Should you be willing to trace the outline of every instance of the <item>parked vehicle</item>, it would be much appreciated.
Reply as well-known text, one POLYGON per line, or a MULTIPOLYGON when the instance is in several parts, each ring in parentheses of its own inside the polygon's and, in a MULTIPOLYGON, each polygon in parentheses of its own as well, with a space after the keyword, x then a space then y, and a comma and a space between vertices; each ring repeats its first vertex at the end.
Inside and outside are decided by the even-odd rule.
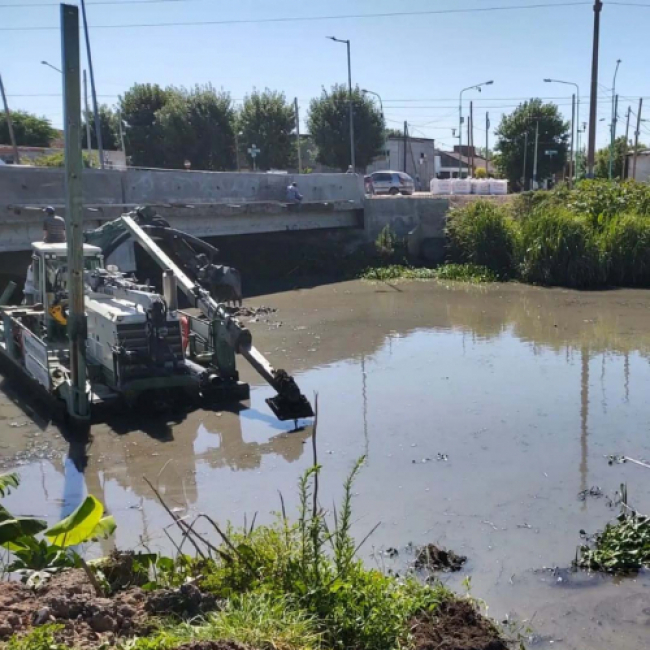
POLYGON ((406 195, 412 195, 415 190, 415 184, 412 178, 407 173, 396 171, 378 171, 371 174, 371 178, 375 194, 386 194, 395 195, 399 194, 406 195))

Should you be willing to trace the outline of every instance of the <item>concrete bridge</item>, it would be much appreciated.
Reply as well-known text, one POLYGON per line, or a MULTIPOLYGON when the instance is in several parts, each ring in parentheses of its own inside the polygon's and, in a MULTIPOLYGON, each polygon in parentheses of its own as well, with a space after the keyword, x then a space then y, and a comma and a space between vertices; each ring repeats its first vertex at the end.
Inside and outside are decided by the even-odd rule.
MULTIPOLYGON (((131 169, 126 171, 108 170, 85 170, 83 176, 84 206, 84 220, 89 229, 102 224, 139 205, 153 205, 174 227, 199 237, 252 234, 283 231, 362 227, 364 202, 363 181, 360 176, 349 174, 308 174, 297 176, 282 174, 147 170, 131 169), (285 201, 286 186, 296 180, 305 199, 300 206, 287 205, 285 201)), ((0 252, 29 251, 31 242, 42 239, 42 208, 52 204, 63 217, 65 213, 64 169, 3 166, 0 170, 0 252)))

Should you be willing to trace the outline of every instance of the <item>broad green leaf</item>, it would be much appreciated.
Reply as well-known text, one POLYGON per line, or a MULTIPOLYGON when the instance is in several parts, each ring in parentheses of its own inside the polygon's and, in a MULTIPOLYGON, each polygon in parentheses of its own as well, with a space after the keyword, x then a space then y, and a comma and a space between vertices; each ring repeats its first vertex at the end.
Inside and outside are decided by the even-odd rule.
POLYGON ((112 535, 116 529, 117 525, 113 516, 108 516, 101 519, 95 527, 90 536, 91 541, 96 541, 100 539, 106 539, 112 535))
POLYGON ((103 515, 104 508, 100 501, 90 494, 79 507, 67 517, 56 524, 45 532, 45 536, 53 545, 61 547, 67 547, 76 545, 87 541, 92 538, 93 534, 103 515))
POLYGON ((0 544, 5 544, 11 542, 13 542, 22 536, 22 530, 19 522, 15 519, 9 519, 0 523, 0 544))
POLYGON ((0 497, 3 497, 11 492, 11 490, 16 488, 19 486, 20 480, 19 476, 15 472, 10 474, 0 475, 0 497))

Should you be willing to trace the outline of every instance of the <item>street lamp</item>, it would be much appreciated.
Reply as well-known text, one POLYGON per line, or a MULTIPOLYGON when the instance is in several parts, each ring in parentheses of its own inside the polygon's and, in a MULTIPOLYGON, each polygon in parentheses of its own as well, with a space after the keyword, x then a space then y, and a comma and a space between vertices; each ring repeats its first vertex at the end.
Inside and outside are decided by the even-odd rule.
POLYGON ((352 86, 351 71, 350 39, 339 39, 333 36, 326 37, 335 42, 346 44, 347 48, 348 74, 349 106, 349 119, 350 141, 350 150, 351 167, 354 172, 356 168, 354 134, 353 111, 352 86))
POLYGON ((41 64, 51 68, 56 71, 62 74, 62 70, 55 66, 44 60, 43 61, 42 59, 41 64))
POLYGON ((379 100, 382 119, 383 123, 384 139, 384 153, 385 159, 389 157, 388 149, 388 145, 385 119, 382 99, 380 95, 376 92, 365 89, 362 89, 362 93, 366 94, 370 94, 376 96, 379 100))
POLYGON ((609 158, 609 168, 608 172, 609 180, 612 180, 613 170, 613 162, 617 116, 616 93, 616 80, 619 67, 622 61, 619 58, 616 63, 615 74, 614 72, 612 91, 612 112, 611 135, 609 158))
MULTIPOLYGON (((550 83, 556 83, 575 86, 576 90, 577 103, 576 104, 576 160, 575 164, 577 169, 578 158, 580 150, 580 135, 581 131, 579 127, 580 121, 580 91, 579 86, 577 83, 554 79, 549 78, 545 78, 543 82, 550 83)), ((574 127, 572 123, 572 131, 574 127)), ((577 176, 577 170, 575 174, 577 176)))
POLYGON ((459 166, 458 177, 460 180, 461 176, 462 162, 461 158, 462 154, 462 126, 463 122, 462 109, 462 96, 464 92, 473 89, 477 89, 480 93, 483 86, 491 85, 495 82, 492 80, 482 83, 470 86, 461 90, 459 97, 459 166))

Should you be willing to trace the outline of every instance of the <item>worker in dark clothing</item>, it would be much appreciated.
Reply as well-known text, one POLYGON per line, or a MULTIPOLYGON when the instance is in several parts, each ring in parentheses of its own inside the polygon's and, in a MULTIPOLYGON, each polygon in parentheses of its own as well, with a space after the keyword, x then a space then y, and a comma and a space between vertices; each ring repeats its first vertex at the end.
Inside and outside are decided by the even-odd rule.
POLYGON ((66 243, 66 228, 64 219, 57 215, 53 207, 49 206, 43 210, 46 215, 43 224, 43 241, 46 243, 66 243))

